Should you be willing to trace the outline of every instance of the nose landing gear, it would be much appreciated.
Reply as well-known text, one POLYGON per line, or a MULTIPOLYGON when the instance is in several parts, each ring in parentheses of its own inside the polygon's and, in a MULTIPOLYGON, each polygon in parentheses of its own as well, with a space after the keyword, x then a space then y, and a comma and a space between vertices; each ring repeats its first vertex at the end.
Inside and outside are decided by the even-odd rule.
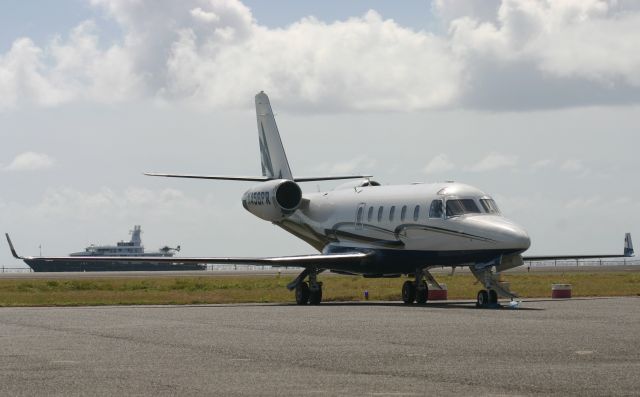
POLYGON ((480 290, 477 295, 476 307, 479 308, 498 307, 498 293, 492 289, 487 290, 480 290))
POLYGON ((512 299, 517 297, 517 295, 504 288, 499 281, 498 274, 491 271, 492 263, 485 264, 476 264, 476 266, 470 266, 470 270, 476 278, 485 288, 477 293, 476 308, 499 308, 501 307, 498 301, 498 295, 512 299))

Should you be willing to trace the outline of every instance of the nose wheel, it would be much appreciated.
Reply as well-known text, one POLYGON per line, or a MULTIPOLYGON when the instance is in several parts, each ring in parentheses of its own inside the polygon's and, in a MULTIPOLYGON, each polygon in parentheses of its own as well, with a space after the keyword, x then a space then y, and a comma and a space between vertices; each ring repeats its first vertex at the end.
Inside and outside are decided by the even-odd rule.
POLYGON ((498 304, 498 295, 496 291, 492 289, 488 290, 480 290, 477 295, 476 307, 479 308, 496 307, 498 304))

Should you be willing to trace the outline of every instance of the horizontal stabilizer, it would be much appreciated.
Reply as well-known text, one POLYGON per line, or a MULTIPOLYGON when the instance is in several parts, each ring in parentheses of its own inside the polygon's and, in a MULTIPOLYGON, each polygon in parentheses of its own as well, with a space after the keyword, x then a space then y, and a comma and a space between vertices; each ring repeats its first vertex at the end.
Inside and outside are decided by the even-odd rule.
POLYGON ((179 174, 155 173, 144 173, 144 175, 151 176, 181 178, 201 179, 220 180, 250 181, 256 181, 263 182, 271 180, 272 178, 261 176, 263 177, 239 176, 230 176, 208 175, 179 174))
MULTIPOLYGON (((263 176, 254 177, 248 176, 231 176, 209 175, 179 174, 157 173, 144 173, 144 175, 151 176, 198 179, 221 180, 249 181, 264 182, 280 178, 275 178, 263 176)), ((293 181, 298 182, 326 181, 333 180, 356 179, 370 178, 370 175, 349 175, 345 176, 335 176, 313 177, 308 177, 294 178, 293 181)))

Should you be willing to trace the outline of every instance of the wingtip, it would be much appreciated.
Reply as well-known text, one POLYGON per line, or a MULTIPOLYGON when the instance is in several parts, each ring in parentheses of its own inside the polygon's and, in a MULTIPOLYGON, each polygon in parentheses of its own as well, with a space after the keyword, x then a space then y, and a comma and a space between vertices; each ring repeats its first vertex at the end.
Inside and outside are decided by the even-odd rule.
POLYGON ((627 257, 631 257, 635 256, 634 249, 631 236, 631 233, 626 233, 625 235, 624 256, 627 257))
POLYGON ((12 254, 14 258, 19 259, 23 259, 23 257, 19 256, 16 251, 15 249, 8 233, 5 233, 6 238, 12 254))

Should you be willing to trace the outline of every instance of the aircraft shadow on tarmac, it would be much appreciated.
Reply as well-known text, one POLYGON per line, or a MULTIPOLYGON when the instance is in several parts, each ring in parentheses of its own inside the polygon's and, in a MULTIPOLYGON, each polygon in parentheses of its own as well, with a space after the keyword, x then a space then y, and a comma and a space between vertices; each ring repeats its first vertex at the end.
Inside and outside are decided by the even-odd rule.
MULTIPOLYGON (((419 310, 434 308, 441 309, 462 309, 481 310, 475 307, 475 302, 462 302, 458 301, 454 302, 448 302, 440 301, 437 303, 429 303, 422 305, 406 305, 400 302, 366 301, 343 302, 327 301, 318 306, 312 305, 298 305, 295 303, 248 303, 226 304, 198 304, 186 305, 164 306, 136 306, 132 308, 156 309, 196 307, 209 307, 213 308, 220 307, 267 307, 271 306, 276 307, 302 307, 310 309, 316 307, 325 307, 329 306, 334 307, 342 306, 347 307, 401 307, 419 310)), ((500 306, 484 308, 484 310, 518 310, 537 311, 546 309, 538 308, 524 307, 520 306, 516 309, 512 309, 507 305, 498 305, 500 306)))

